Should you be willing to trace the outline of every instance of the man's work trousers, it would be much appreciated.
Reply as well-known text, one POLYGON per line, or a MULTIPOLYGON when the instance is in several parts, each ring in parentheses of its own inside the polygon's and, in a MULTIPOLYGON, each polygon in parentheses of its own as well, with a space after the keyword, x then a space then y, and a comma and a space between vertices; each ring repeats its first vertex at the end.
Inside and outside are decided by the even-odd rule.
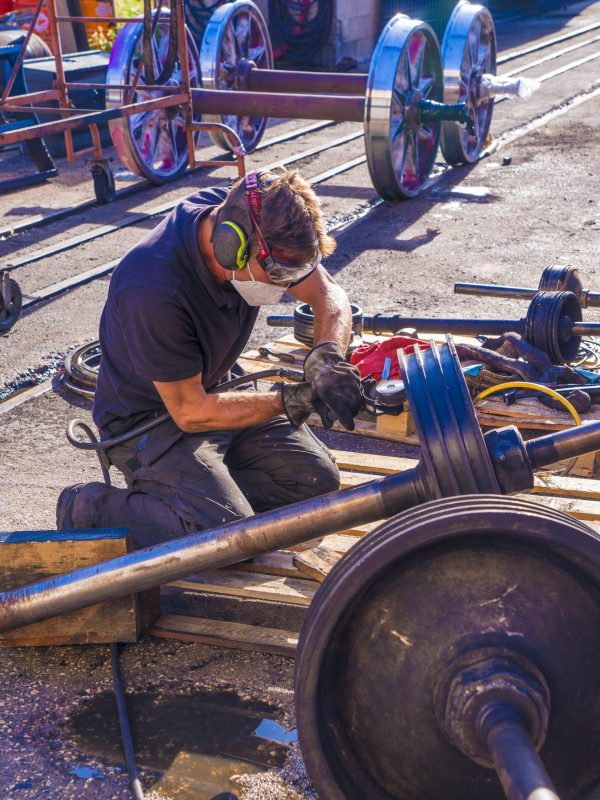
POLYGON ((97 483, 86 486, 76 504, 75 522, 82 527, 128 527, 135 547, 142 547, 199 530, 219 526, 231 521, 339 489, 339 473, 332 456, 305 425, 296 429, 282 416, 263 424, 236 431, 215 431, 199 434, 185 434, 170 420, 149 433, 109 450, 110 461, 125 474, 128 489, 121 489, 97 483), (87 517, 84 521, 82 505, 87 517))

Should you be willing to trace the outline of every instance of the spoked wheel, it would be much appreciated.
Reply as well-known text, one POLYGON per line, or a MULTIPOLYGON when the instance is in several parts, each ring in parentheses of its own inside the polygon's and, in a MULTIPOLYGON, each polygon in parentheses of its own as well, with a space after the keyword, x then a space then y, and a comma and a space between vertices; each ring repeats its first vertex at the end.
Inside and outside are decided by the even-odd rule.
POLYGON ((492 15, 485 7, 467 2, 462 2, 457 5, 448 22, 442 44, 442 57, 444 69, 444 102, 449 103, 465 102, 474 124, 474 132, 470 133, 456 122, 443 122, 441 145, 444 157, 449 164, 474 163, 485 146, 493 114, 493 98, 482 88, 481 81, 483 74, 496 74, 496 37, 492 15))
MULTIPOLYGON (((249 71, 255 67, 262 69, 273 69, 273 54, 267 25, 258 7, 249 0, 236 0, 217 9, 211 17, 204 34, 201 49, 201 69, 204 88, 233 91, 243 88, 249 71)), ((251 154, 259 143, 267 123, 267 118, 258 116, 206 115, 204 121, 225 124, 237 133, 246 151, 251 154)), ((233 145, 223 132, 209 132, 214 143, 226 150, 232 150, 233 145)))
POLYGON ((0 333, 6 332, 11 329, 18 319, 21 313, 22 305, 22 295, 21 290, 18 284, 15 280, 9 278, 7 271, 0 274, 0 333))
POLYGON ((372 60, 367 82, 365 110, 365 146, 369 169, 374 186, 380 195, 389 200, 415 196, 426 181, 434 164, 441 131, 441 123, 437 121, 425 122, 421 116, 420 101, 429 100, 441 102, 443 94, 443 82, 441 60, 438 42, 432 27, 399 14, 391 19, 379 38, 372 60))
MULTIPOLYGON (((185 171, 188 161, 188 148, 185 117, 182 107, 175 106, 119 118, 109 122, 111 136, 121 162, 132 172, 160 184, 176 177, 185 171)), ((107 83, 116 85, 106 90, 106 108, 114 108, 125 104, 129 91, 117 87, 132 85, 140 61, 143 57, 143 25, 140 21, 125 24, 118 35, 112 48, 107 75, 107 83)), ((152 39, 154 72, 160 74, 167 60, 171 20, 169 10, 163 8, 152 39)), ((189 78, 192 89, 201 86, 198 52, 192 37, 186 29, 189 66, 189 78)), ((145 81, 142 67, 139 83, 130 103, 138 103, 167 96, 161 89, 145 89, 145 83, 152 85, 152 81, 145 81)), ((163 84, 168 87, 181 85, 181 64, 177 57, 170 77, 163 84)))
POLYGON ((295 704, 299 738, 308 771, 320 797, 335 800, 496 800, 505 797, 495 767, 510 798, 557 797, 540 779, 545 764, 562 800, 579 799, 600 776, 597 748, 600 732, 600 593, 600 537, 583 523, 562 513, 524 500, 483 495, 436 500, 398 515, 361 540, 341 559, 323 582, 305 617, 296 658, 295 704), (519 727, 523 736, 512 739, 510 757, 502 766, 502 743, 491 746, 492 715, 500 711, 505 715, 501 723, 519 727))

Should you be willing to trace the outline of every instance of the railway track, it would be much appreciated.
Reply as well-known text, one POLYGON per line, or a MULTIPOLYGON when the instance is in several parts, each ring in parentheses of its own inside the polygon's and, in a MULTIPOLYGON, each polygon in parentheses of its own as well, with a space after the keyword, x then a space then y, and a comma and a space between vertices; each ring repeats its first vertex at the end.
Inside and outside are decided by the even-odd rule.
MULTIPOLYGON (((74 250, 101 237, 114 235, 125 228, 168 213, 176 204, 180 197, 145 211, 130 210, 132 216, 123 222, 105 226, 17 258, 10 259, 6 267, 11 271, 45 260, 50 262, 53 257, 70 249, 74 250)), ((32 312, 33 307, 110 273, 120 259, 114 259, 25 294, 23 306, 25 314, 32 312)), ((553 106, 546 113, 512 126, 498 133, 492 149, 505 146, 557 116, 597 96, 600 88, 593 86, 568 98, 557 108, 553 106)), ((557 46, 600 29, 599 22, 521 50, 514 50, 500 56, 499 63, 509 63, 557 46)), ((286 158, 262 165, 261 169, 282 165, 296 164, 361 138, 364 132, 361 128, 322 145, 306 148, 286 158)), ((329 221, 329 230, 336 237, 344 236, 384 201, 375 197, 368 203, 329 221)), ((517 66, 506 75, 519 75, 553 60, 565 57, 585 46, 593 46, 600 37, 595 35, 568 46, 517 66)), ((292 140, 310 136, 327 127, 335 127, 335 123, 319 122, 264 140, 257 149, 268 152, 269 147, 292 140)), ((365 155, 360 155, 312 176, 311 183, 318 186, 365 163, 365 155)), ((575 70, 600 57, 600 49, 580 58, 569 61, 536 78, 542 82, 547 82, 569 70, 575 70)), ((49 223, 47 218, 28 221, 28 231, 49 223)), ((431 176, 429 184, 439 181, 448 170, 440 167, 431 176)), ((212 181, 208 177, 202 184, 209 185, 212 181)), ((91 202, 82 205, 88 207, 95 204, 91 202)), ((81 207, 72 212, 77 214, 81 207)), ((49 221, 57 221, 55 217, 49 221)))
MULTIPOLYGON (((183 196, 141 212, 131 211, 127 219, 117 224, 106 225, 33 252, 20 258, 9 259, 4 268, 9 272, 70 250, 105 236, 117 233, 126 228, 169 213, 183 196)), ((305 149, 288 157, 262 165, 260 169, 272 169, 279 166, 291 166, 357 140, 363 136, 364 130, 360 129, 315 147, 305 149)), ((93 279, 92 275, 103 276, 113 268, 115 261, 79 275, 27 296, 23 305, 25 309, 93 279)), ((363 155, 346 161, 309 179, 312 184, 317 185, 365 163, 367 158, 363 155)), ((542 83, 600 58, 600 49, 587 56, 570 62, 536 78, 542 83)), ((303 131, 285 135, 266 141, 261 149, 323 129, 326 125, 320 124, 303 131)), ((508 141, 515 141, 516 131, 504 131, 497 140, 501 145, 508 141)), ((517 77, 532 67, 531 63, 525 65, 501 76, 517 77)), ((434 181, 445 173, 446 169, 436 169, 430 180, 434 181)), ((526 135, 528 122, 518 126, 519 135, 526 135)), ((549 58, 535 61, 535 65, 546 62, 549 58)), ((576 98, 568 98, 567 109, 576 98)), ((339 227, 333 225, 330 230, 335 234, 339 227)), ((560 53, 552 53, 552 59, 559 58, 560 53)), ((371 204, 371 210, 380 204, 376 202, 371 204)), ((586 92, 581 97, 592 99, 586 92)), ((599 36, 590 41, 596 42, 599 36)))
MULTIPOLYGON (((97 206, 96 199, 90 199, 75 206, 0 228, 0 239, 9 237, 73 217, 77 217, 83 212, 97 206)), ((497 58, 498 66, 520 59, 563 43, 600 30, 600 23, 593 23, 561 35, 553 37, 525 48, 510 51, 497 58)), ((319 121, 280 135, 273 136, 260 142, 254 152, 260 152, 278 144, 285 143, 338 124, 331 121, 319 121)), ((526 71, 574 51, 590 45, 600 40, 600 34, 579 42, 572 46, 555 51, 542 59, 538 59, 502 74, 506 77, 520 75, 526 71)), ((116 202, 146 191, 153 186, 149 181, 141 180, 134 185, 117 190, 116 202)), ((219 158, 225 165, 233 160, 228 154, 219 158)), ((516 20, 510 19, 511 25, 516 20)), ((203 169, 199 166, 195 171, 203 169)), ((190 170, 184 174, 190 175, 190 170)), ((10 266, 15 262, 9 262, 10 266)))

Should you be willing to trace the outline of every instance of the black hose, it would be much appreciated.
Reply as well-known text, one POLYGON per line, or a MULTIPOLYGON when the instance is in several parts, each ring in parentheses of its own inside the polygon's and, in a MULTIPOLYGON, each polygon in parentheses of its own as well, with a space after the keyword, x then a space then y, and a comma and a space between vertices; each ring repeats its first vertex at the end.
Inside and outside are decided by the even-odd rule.
MULTIPOLYGON (((170 416, 169 412, 164 412, 139 426, 118 436, 98 441, 88 424, 83 420, 75 418, 69 422, 66 433, 68 441, 76 448, 96 451, 100 453, 150 431, 169 420, 170 416), (83 441, 77 438, 75 432, 77 428, 82 428, 91 441, 83 441)), ((238 386, 264 379, 278 377, 294 382, 301 382, 305 379, 302 371, 282 367, 278 367, 257 372, 250 375, 245 374, 218 385, 213 391, 217 393, 230 390, 238 386)), ((101 458, 101 465, 104 473, 104 465, 101 458)), ((110 483, 105 474, 105 482, 110 483)))
POLYGON ((316 55, 325 45, 329 39, 333 16, 333 0, 269 0, 269 26, 277 42, 281 47, 281 54, 285 53, 288 60, 299 65, 304 65, 312 63, 316 55))
POLYGON ((120 725, 124 755, 129 777, 131 791, 135 800, 145 800, 143 790, 139 779, 132 738, 127 711, 119 660, 119 643, 111 643, 111 664, 114 690, 120 725))
POLYGON ((169 16, 169 42, 167 56, 158 76, 155 75, 153 57, 154 51, 153 40, 161 15, 161 8, 152 9, 152 0, 144 0, 144 15, 142 39, 142 55, 144 66, 144 82, 149 85, 161 85, 167 82, 173 73, 178 55, 178 29, 176 15, 176 3, 183 0, 172 0, 172 5, 169 16))

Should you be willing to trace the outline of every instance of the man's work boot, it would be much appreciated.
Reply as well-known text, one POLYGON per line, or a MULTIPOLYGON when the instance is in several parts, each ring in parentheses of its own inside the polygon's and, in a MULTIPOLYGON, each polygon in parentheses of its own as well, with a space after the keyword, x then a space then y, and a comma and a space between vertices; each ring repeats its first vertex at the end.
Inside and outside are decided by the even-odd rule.
POLYGON ((80 496, 87 487, 97 485, 94 483, 78 483, 62 490, 57 501, 56 516, 56 522, 57 530, 73 530, 93 527, 89 512, 89 508, 85 508, 85 499, 80 496), (76 501, 80 501, 77 504, 77 513, 75 513, 75 507, 76 501))

